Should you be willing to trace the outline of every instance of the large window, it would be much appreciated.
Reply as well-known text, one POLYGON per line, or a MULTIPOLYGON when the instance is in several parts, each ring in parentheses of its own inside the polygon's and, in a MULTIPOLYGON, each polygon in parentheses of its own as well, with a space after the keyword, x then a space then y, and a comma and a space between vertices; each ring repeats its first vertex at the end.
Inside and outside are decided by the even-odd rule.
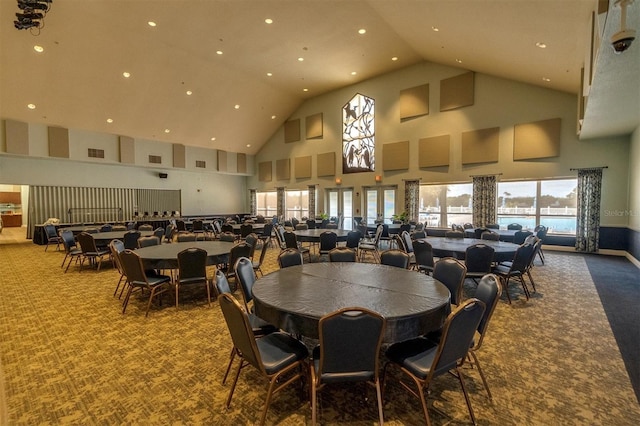
POLYGON ((392 217, 395 213, 395 203, 396 187, 370 187, 364 189, 366 202, 365 207, 365 216, 367 224, 373 224, 377 222, 383 222, 388 224, 392 223, 392 217))
POLYGON ((577 201, 576 195, 577 187, 577 179, 554 179, 554 180, 503 182, 498 183, 498 222, 503 228, 512 223, 519 223, 526 229, 532 229, 538 224, 548 227, 550 233, 559 233, 576 234, 576 223, 577 201))
POLYGON ((449 227, 453 224, 457 224, 461 225, 472 222, 473 215, 472 208, 472 198, 473 187, 471 183, 465 183, 463 184, 425 185, 420 186, 419 220, 430 227, 449 227))
POLYGON ((277 194, 274 190, 269 192, 257 192, 256 195, 257 206, 256 207, 256 213, 265 217, 272 217, 277 215, 277 194))
POLYGON ((309 217, 309 194, 308 190, 290 190, 285 192, 285 218, 290 219, 294 217, 300 220, 304 217, 309 217))

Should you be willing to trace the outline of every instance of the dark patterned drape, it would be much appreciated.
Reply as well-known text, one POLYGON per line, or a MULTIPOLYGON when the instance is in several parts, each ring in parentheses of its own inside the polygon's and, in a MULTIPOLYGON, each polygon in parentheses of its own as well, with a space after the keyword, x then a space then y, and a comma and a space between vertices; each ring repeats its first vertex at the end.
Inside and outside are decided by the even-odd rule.
POLYGON ((279 222, 279 223, 284 224, 285 218, 285 188, 283 187, 278 187, 277 189, 276 187, 277 197, 277 215, 279 222))
POLYGON ((496 194, 497 190, 496 175, 489 175, 487 176, 477 176, 473 177, 473 224, 477 227, 484 227, 488 224, 496 223, 496 194))
POLYGON ((316 204, 316 186, 314 185, 309 185, 308 188, 308 197, 309 219, 313 220, 314 218, 315 220, 316 204))
POLYGON ((420 180, 405 180, 405 194, 404 211, 407 212, 409 221, 417 222, 419 219, 419 206, 420 180))
POLYGON ((254 217, 257 213, 257 191, 254 189, 250 189, 250 198, 249 203, 250 203, 249 207, 250 213, 254 217))
POLYGON ((597 252, 599 248, 600 205, 601 195, 602 168, 595 169, 582 169, 578 170, 577 200, 577 223, 576 242, 575 247, 577 251, 586 252, 597 252))

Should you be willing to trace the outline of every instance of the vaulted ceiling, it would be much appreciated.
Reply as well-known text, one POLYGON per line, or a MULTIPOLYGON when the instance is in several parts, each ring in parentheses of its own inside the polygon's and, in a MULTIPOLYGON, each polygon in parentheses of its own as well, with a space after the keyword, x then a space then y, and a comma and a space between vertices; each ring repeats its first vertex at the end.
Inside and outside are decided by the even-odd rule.
MULTIPOLYGON (((54 0, 38 35, 14 28, 15 13, 19 11, 15 0, 0 0, 0 117, 23 121, 254 154, 306 99, 420 62, 430 61, 576 94, 580 91, 581 69, 589 58, 592 11, 597 9, 597 0, 183 0, 54 0)), ((640 41, 618 56, 607 45, 609 35, 619 29, 619 7, 611 4, 612 15, 601 20, 604 36, 588 102, 582 137, 630 133, 639 124, 640 96, 640 41)), ((640 1, 629 7, 628 27, 639 27, 640 1)))

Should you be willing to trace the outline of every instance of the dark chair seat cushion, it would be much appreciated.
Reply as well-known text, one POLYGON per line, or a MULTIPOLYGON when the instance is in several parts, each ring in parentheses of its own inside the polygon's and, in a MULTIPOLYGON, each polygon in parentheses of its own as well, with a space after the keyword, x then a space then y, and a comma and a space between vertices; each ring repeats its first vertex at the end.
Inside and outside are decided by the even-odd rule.
POLYGON ((390 346, 386 352, 386 356, 389 360, 398 364, 410 371, 414 375, 423 380, 427 378, 435 356, 437 352, 437 344, 425 337, 421 337, 396 343, 390 346))
POLYGON ((269 334, 278 331, 278 328, 253 314, 254 313, 249 313, 248 316, 250 325, 251 325, 254 335, 259 336, 269 334))
POLYGON ((298 361, 308 357, 308 351, 306 347, 303 343, 287 334, 282 332, 275 332, 256 340, 256 343, 264 365, 265 371, 270 375, 275 373, 298 361))

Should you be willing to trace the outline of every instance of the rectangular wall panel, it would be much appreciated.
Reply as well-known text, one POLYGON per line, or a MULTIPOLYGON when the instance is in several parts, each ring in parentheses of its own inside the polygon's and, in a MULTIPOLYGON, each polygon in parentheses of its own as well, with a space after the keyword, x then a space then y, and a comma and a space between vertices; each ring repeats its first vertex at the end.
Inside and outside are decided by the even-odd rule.
POLYGON ((290 120, 284 123, 284 133, 285 143, 289 143, 293 142, 300 141, 301 131, 300 129, 301 123, 300 119, 293 119, 295 120, 290 120))
POLYGON ((472 105, 474 104, 474 72, 470 72, 446 79, 440 81, 440 111, 446 111, 472 105))
POLYGON ((284 159, 276 160, 276 180, 290 180, 290 159, 284 159))
POLYGON ((476 130, 462 133, 462 164, 471 164, 497 162, 499 149, 499 127, 476 130))
POLYGON ((516 160, 556 157, 560 155, 561 121, 560 117, 555 119, 544 120, 536 122, 514 125, 514 150, 513 159, 516 160))
POLYGON ((406 89, 400 91, 400 96, 399 100, 400 108, 400 119, 403 120, 429 114, 429 84, 406 89))
POLYGON ((307 178, 311 178, 312 172, 312 156, 307 156, 303 157, 295 157, 295 178, 298 179, 307 178))
POLYGON ((186 168, 186 150, 184 145, 180 144, 173 144, 173 167, 178 168, 186 168))
POLYGON ((335 152, 328 152, 328 153, 317 154, 317 164, 316 168, 318 177, 329 176, 334 176, 336 173, 336 165, 335 152))
POLYGON ((443 135, 426 138, 419 139, 419 168, 449 166, 450 162, 450 135, 443 135))
POLYGON ((69 133, 68 129, 59 127, 48 127, 49 157, 65 158, 69 158, 69 133))
POLYGON ((217 153, 217 170, 221 172, 227 172, 227 153, 226 151, 218 150, 217 153))
POLYGON ((246 154, 242 153, 238 153, 237 156, 237 173, 247 173, 247 159, 246 154))
POLYGON ((321 139, 323 136, 323 113, 318 113, 307 117, 306 116, 305 123, 306 139, 321 139))
POLYGON ((5 127, 6 152, 12 154, 29 155, 29 128, 27 123, 11 120, 5 120, 5 127))
POLYGON ((119 136, 120 158, 120 162, 127 164, 135 164, 135 142, 133 138, 125 136, 119 136))
POLYGON ((271 182, 272 180, 272 161, 267 161, 265 162, 260 162, 258 166, 258 175, 259 181, 264 182, 271 182))
POLYGON ((404 141, 400 142, 383 144, 383 170, 387 171, 396 170, 404 170, 409 168, 409 141, 404 141))

